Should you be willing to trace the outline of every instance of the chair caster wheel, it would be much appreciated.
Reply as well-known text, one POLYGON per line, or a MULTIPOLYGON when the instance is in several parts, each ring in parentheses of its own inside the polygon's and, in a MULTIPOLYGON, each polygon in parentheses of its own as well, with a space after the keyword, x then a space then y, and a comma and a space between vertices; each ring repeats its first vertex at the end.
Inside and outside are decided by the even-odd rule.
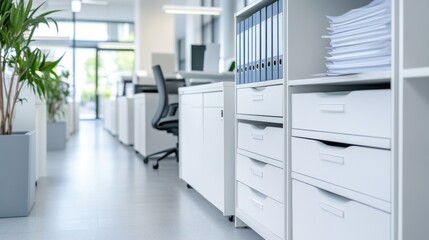
POLYGON ((230 222, 234 222, 235 218, 234 216, 229 216, 228 219, 230 222))
POLYGON ((155 169, 155 170, 159 168, 159 166, 160 165, 157 164, 153 165, 153 169, 155 169))
POLYGON ((143 160, 143 161, 146 165, 149 161, 149 160, 146 156, 143 160))
POLYGON ((187 188, 190 189, 194 188, 190 185, 188 184, 187 184, 187 188))

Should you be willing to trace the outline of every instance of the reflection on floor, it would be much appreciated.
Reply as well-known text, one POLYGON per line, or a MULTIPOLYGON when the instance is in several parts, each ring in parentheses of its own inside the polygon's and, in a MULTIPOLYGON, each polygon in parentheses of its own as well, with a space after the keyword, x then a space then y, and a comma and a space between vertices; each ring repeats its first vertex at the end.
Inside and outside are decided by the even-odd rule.
POLYGON ((248 240, 261 239, 252 229, 235 229, 232 223, 194 190, 186 188, 186 184, 178 179, 178 164, 174 161, 163 161, 158 171, 153 170, 151 165, 144 165, 131 148, 121 145, 116 139, 102 129, 100 121, 83 121, 80 126, 80 132, 69 140, 66 151, 60 152, 49 152, 48 157, 48 176, 40 179, 38 183, 36 204, 28 218, 0 219, 0 240, 134 240, 161 240, 168 239, 205 240, 236 239, 248 240))

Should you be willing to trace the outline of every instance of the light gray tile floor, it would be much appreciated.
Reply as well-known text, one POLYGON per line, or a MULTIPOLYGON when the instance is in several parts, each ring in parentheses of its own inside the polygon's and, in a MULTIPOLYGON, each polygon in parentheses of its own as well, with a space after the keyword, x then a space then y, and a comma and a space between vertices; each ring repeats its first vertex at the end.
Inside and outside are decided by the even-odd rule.
POLYGON ((0 240, 144 240, 160 240, 169 239, 200 240, 242 239, 244 240, 261 239, 252 229, 237 229, 220 212, 193 189, 187 189, 186 184, 178 178, 178 164, 173 159, 161 162, 159 171, 152 170, 151 164, 145 166, 131 147, 122 146, 113 136, 102 129, 101 122, 93 121, 86 121, 80 123, 80 131, 69 140, 66 151, 48 152, 48 175, 39 180, 37 190, 36 202, 29 217, 0 219, 0 240))

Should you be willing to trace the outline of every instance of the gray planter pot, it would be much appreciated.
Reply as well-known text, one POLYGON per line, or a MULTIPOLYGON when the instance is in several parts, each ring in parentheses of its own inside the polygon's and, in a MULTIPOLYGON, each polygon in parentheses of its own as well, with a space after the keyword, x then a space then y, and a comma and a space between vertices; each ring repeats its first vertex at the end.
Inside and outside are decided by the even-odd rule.
POLYGON ((0 135, 0 217, 19 217, 28 216, 34 204, 35 198, 35 132, 19 133, 9 135, 0 135))
POLYGON ((48 123, 47 126, 47 150, 50 151, 57 151, 64 150, 66 146, 66 135, 67 131, 65 122, 54 122, 52 123, 48 123))

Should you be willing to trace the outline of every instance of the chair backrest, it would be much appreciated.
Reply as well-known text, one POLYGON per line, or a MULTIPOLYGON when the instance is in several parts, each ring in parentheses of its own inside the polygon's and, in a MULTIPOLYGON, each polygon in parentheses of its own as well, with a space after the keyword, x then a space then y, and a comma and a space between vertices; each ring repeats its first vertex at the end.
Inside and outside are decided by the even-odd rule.
POLYGON ((153 69, 153 73, 155 78, 159 96, 159 100, 157 108, 154 116, 151 123, 154 128, 158 129, 158 124, 162 118, 164 118, 168 113, 168 104, 169 106, 168 98, 168 94, 166 84, 166 82, 162 71, 160 65, 156 65, 151 69, 153 69))

